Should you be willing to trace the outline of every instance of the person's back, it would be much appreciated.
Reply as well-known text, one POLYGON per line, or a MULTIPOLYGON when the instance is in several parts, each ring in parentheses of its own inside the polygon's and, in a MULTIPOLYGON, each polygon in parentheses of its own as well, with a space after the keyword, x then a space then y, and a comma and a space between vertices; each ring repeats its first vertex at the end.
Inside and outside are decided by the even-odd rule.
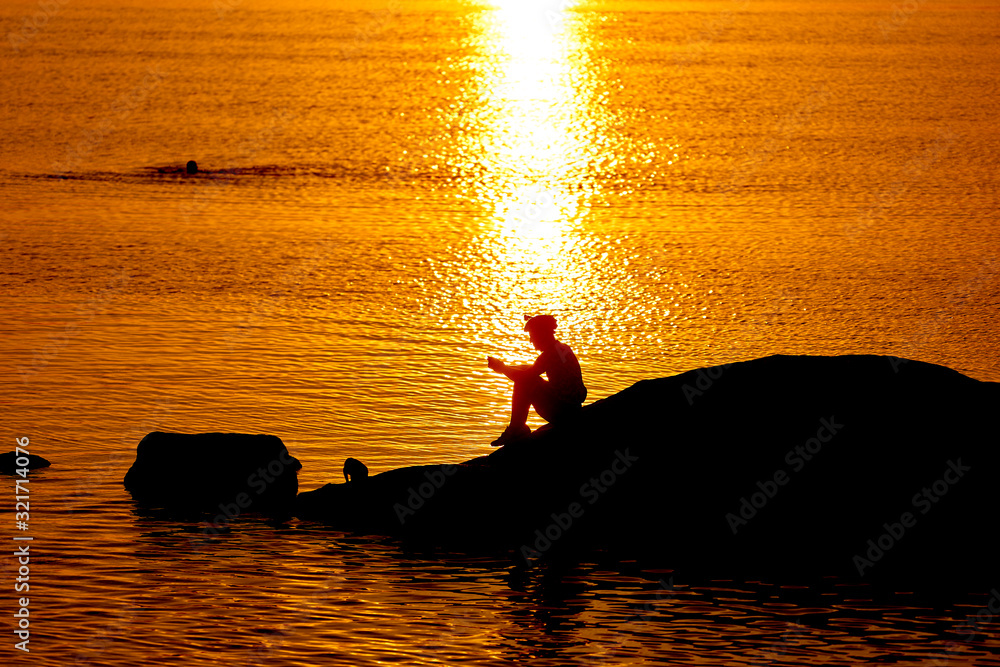
POLYGON ((587 391, 582 378, 582 371, 578 360, 569 345, 556 340, 554 350, 544 352, 540 355, 553 395, 570 403, 582 403, 586 399, 587 391))

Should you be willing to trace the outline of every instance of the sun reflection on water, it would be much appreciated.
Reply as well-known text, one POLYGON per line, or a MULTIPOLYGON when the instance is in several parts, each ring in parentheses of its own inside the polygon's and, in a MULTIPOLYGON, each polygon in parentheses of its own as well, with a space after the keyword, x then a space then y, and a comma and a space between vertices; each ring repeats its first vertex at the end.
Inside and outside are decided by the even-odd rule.
MULTIPOLYGON (((509 361, 528 362, 534 355, 522 330, 521 316, 546 312, 558 317, 561 337, 582 354, 601 343, 601 323, 609 309, 623 310, 622 296, 632 294, 628 264, 608 255, 607 233, 589 228, 590 208, 608 194, 610 168, 635 152, 627 137, 621 135, 619 118, 605 105, 609 83, 595 54, 595 16, 575 9, 576 0, 512 1, 489 4, 468 15, 467 57, 456 66, 456 76, 465 82, 462 91, 439 123, 455 130, 444 137, 440 148, 462 196, 483 214, 481 232, 471 239, 453 266, 454 288, 462 294, 463 305, 457 314, 444 305, 440 316, 449 319, 461 314, 465 335, 474 338, 474 346, 509 361)), ((509 396, 508 380, 483 369, 481 381, 491 396, 509 396)), ((506 400, 497 404, 498 410, 507 411, 506 400)))
POLYGON ((463 136, 462 154, 477 161, 475 194, 492 212, 495 224, 493 241, 506 249, 507 262, 541 265, 556 258, 567 244, 566 232, 587 214, 587 190, 583 182, 596 124, 591 117, 579 28, 570 15, 571 2, 549 7, 526 1, 503 2, 480 15, 479 25, 485 46, 483 74, 477 85, 479 97, 471 132, 463 136))

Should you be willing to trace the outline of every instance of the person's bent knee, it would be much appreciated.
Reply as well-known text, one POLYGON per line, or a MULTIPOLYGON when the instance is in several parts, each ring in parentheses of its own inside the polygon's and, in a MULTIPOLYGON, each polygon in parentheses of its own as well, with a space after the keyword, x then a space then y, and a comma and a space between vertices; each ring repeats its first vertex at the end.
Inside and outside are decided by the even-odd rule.
POLYGON ((545 385, 545 381, 539 376, 532 376, 523 378, 514 382, 514 386, 530 392, 533 394, 543 389, 545 385))

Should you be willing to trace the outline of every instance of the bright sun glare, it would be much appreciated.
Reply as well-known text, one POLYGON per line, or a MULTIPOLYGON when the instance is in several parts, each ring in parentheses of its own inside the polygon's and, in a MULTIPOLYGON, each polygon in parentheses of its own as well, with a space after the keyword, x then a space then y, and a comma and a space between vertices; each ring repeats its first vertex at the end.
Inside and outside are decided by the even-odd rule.
POLYGON ((571 2, 533 2, 529 0, 512 0, 498 4, 488 15, 486 29, 490 61, 499 64, 488 72, 483 88, 488 117, 480 143, 487 174, 486 195, 491 201, 500 227, 510 244, 542 261, 557 251, 566 225, 582 213, 581 194, 567 182, 588 149, 582 131, 586 126, 586 101, 581 99, 573 84, 581 79, 573 58, 576 39, 566 15, 571 2))

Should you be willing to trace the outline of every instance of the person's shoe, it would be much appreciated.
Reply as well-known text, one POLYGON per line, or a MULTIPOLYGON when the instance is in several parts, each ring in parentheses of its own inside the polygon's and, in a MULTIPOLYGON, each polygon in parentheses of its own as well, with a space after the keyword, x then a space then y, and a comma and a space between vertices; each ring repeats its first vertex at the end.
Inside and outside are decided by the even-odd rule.
POLYGON ((520 426, 509 425, 500 437, 492 441, 491 445, 495 447, 502 446, 512 442, 526 438, 531 434, 531 429, 526 425, 518 425, 520 426))

